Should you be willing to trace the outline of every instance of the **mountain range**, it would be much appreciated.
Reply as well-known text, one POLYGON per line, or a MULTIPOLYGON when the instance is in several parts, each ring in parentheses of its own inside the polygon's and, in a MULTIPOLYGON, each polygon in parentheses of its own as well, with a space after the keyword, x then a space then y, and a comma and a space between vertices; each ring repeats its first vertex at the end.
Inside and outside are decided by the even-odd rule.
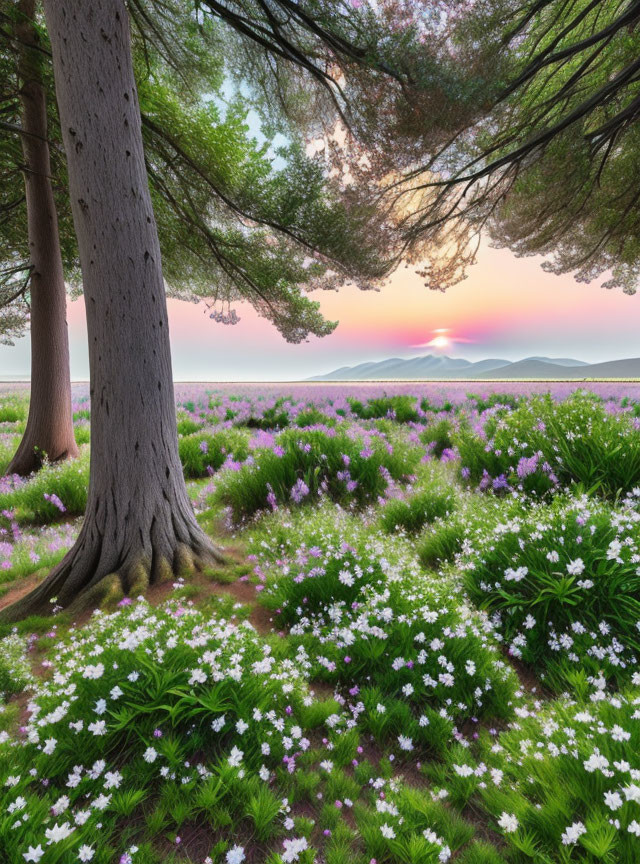
POLYGON ((555 379, 572 380, 607 378, 640 379, 640 357, 591 364, 570 358, 530 357, 517 361, 510 361, 502 359, 487 359, 475 362, 459 358, 431 354, 410 358, 392 358, 380 361, 362 363, 355 366, 344 366, 330 372, 307 379, 311 381, 384 380, 497 380, 504 379, 519 380, 534 379, 551 380, 555 379))

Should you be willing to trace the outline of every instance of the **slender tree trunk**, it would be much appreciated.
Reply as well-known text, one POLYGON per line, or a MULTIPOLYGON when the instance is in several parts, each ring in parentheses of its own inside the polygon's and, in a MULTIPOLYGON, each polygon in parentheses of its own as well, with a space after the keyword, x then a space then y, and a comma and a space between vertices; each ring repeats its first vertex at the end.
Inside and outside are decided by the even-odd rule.
POLYGON ((36 0, 19 0, 17 34, 21 44, 18 74, 21 82, 22 127, 25 133, 21 137, 23 154, 31 272, 30 286, 31 364, 31 393, 28 420, 22 440, 8 468, 8 472, 26 475, 39 468, 44 458, 54 462, 78 454, 73 428, 66 305, 66 294, 55 204, 52 187, 49 148, 47 140, 47 116, 46 97, 40 70, 41 56, 32 48, 39 42, 34 20, 36 0))
POLYGON ((47 608, 52 597, 65 607, 92 588, 88 601, 111 585, 99 585, 106 577, 117 578, 126 592, 143 590, 147 583, 173 573, 195 560, 221 559, 195 518, 183 478, 178 448, 166 302, 158 238, 147 181, 138 102, 132 66, 128 17, 123 0, 45 0, 44 5, 52 48, 57 97, 68 165, 71 201, 82 270, 88 329, 92 404, 90 485, 85 521, 75 546, 37 589, 5 612, 8 619, 47 608))

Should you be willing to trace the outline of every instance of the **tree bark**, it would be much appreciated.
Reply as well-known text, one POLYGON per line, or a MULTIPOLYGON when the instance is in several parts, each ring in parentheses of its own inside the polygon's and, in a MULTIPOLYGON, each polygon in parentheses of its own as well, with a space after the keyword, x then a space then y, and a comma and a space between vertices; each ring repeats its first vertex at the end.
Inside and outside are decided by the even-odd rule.
POLYGON ((52 187, 49 147, 47 139, 47 115, 46 96, 40 70, 41 58, 36 50, 38 36, 34 20, 36 0, 19 0, 16 32, 20 45, 18 74, 21 82, 20 96, 22 109, 22 142, 31 272, 30 280, 31 388, 29 412, 25 433, 6 473, 25 475, 39 468, 45 458, 53 462, 78 454, 73 427, 65 287, 56 210, 52 187))
POLYGON ((102 587, 105 591, 115 574, 125 593, 143 590, 149 581, 158 580, 196 561, 222 559, 198 524, 188 496, 179 459, 166 302, 158 237, 148 186, 143 149, 140 115, 132 66, 128 16, 123 0, 45 0, 44 7, 52 48, 57 99, 68 165, 71 202, 81 262, 88 328, 91 393, 91 458, 88 502, 83 526, 75 546, 37 589, 2 615, 12 621, 27 613, 47 611, 53 597, 60 606, 68 606, 84 591, 96 596, 105 577, 111 577, 102 587))

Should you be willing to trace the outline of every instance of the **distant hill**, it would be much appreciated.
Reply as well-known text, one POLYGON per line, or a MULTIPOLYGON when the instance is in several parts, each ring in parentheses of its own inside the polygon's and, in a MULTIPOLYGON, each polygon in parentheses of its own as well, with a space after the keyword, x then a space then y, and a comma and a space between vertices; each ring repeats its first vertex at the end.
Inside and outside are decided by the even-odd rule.
POLYGON ((489 359, 473 362, 460 358, 451 358, 447 356, 427 355, 407 359, 391 358, 383 361, 362 363, 355 366, 345 366, 328 373, 307 379, 311 381, 385 380, 508 379, 520 380, 527 379, 573 379, 577 380, 595 378, 640 378, 640 357, 593 364, 567 358, 530 357, 514 362, 502 359, 489 359))

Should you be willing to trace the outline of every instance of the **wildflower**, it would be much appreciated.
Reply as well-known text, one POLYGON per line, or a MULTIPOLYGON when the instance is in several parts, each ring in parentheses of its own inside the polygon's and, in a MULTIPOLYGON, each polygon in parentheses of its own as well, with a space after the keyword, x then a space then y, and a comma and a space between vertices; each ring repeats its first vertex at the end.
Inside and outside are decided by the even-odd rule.
POLYGON ((576 844, 580 836, 586 833, 587 830, 582 822, 578 821, 567 827, 561 838, 563 845, 572 845, 576 844))
POLYGON ((45 835, 49 844, 56 843, 70 836, 75 829, 71 827, 69 822, 66 822, 61 825, 55 824, 51 829, 45 829, 45 835))
POLYGON ((623 804, 622 798, 618 792, 606 792, 604 798, 606 806, 610 809, 615 811, 620 808, 623 804))
POLYGON ((301 838, 287 839, 283 841, 284 851, 281 856, 282 860, 286 864, 291 864, 299 859, 300 854, 308 848, 308 843, 306 838, 301 838))
POLYGON ((226 854, 226 864, 241 864, 245 860, 245 856, 244 847, 238 845, 234 845, 226 854))
POLYGON ((22 855, 26 862, 34 862, 34 864, 38 863, 44 854, 44 851, 40 843, 37 847, 30 846, 27 852, 22 855))
POLYGON ((396 836, 394 829, 386 823, 380 826, 380 830, 383 836, 387 839, 394 839, 396 836))
POLYGON ((143 759, 149 764, 153 763, 157 759, 158 753, 155 748, 149 746, 145 751, 143 755, 143 759))
POLYGON ((243 758, 244 752, 240 750, 234 745, 228 758, 228 763, 233 767, 238 767, 241 763, 243 758))
POLYGON ((299 478, 291 489, 290 496, 295 503, 299 504, 309 493, 309 488, 305 482, 300 478, 299 478))
POLYGON ((503 811, 498 821, 498 825, 507 833, 512 833, 516 832, 519 826, 518 820, 514 814, 509 814, 503 811))
POLYGON ((87 862, 91 861, 95 854, 95 850, 91 847, 85 844, 80 847, 78 851, 78 857, 81 862, 87 862))

